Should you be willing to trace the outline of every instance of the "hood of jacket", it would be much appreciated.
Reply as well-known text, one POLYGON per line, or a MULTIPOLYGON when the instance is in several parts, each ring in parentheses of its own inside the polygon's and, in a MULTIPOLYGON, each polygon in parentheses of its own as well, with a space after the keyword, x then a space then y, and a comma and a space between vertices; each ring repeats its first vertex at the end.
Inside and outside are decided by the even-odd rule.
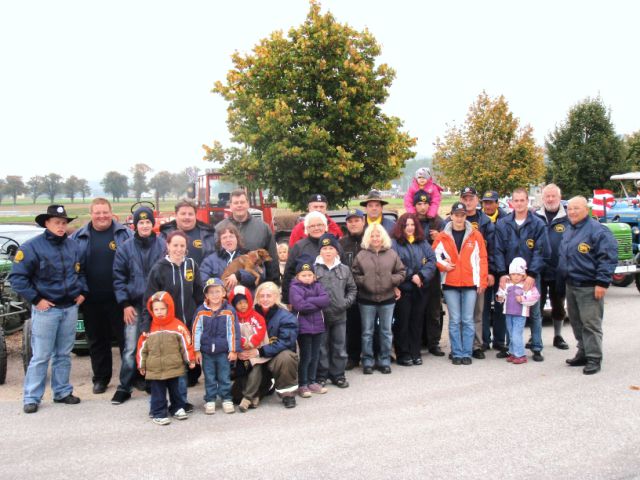
POLYGON ((247 298, 248 308, 244 313, 242 313, 236 310, 238 317, 243 319, 246 317, 251 315, 251 313, 254 309, 253 298, 250 289, 246 288, 247 287, 241 285, 237 285, 234 289, 229 292, 228 297, 228 301, 230 305, 233 305, 233 300, 237 294, 243 295, 247 298))
POLYGON ((174 302, 171 296, 168 292, 160 291, 153 294, 148 300, 147 304, 147 308, 152 318, 152 324, 154 323, 159 326, 164 326, 168 325, 172 322, 175 317, 175 309, 174 302), (162 301, 167 307, 168 311, 166 317, 162 318, 158 318, 154 316, 152 308, 152 303, 156 301, 162 301))

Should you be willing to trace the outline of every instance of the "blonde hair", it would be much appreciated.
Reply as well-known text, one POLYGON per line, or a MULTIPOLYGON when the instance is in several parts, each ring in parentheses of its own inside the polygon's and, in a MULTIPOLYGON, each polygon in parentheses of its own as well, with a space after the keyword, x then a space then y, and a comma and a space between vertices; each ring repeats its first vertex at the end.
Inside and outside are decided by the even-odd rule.
POLYGON ((389 235, 385 229, 382 225, 377 223, 373 223, 368 226, 365 230, 362 240, 362 247, 365 249, 369 249, 371 241, 371 234, 375 231, 379 231, 381 235, 382 241, 382 248, 387 249, 391 249, 391 240, 389 235))
POLYGON ((258 286, 255 292, 254 298, 256 303, 259 303, 258 300, 260 293, 264 290, 270 290, 276 294, 276 299, 275 304, 281 308, 287 310, 287 306, 282 303, 282 299, 281 292, 278 286, 273 282, 269 281, 263 283, 258 286))

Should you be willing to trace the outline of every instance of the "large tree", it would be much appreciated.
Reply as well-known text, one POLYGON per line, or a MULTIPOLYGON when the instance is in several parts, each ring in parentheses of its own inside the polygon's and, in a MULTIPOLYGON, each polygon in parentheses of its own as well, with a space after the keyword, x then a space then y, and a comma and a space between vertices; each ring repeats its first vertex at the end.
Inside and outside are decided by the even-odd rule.
POLYGON ((191 196, 195 195, 195 191, 194 189, 199 173, 199 167, 195 166, 191 166, 173 175, 173 182, 172 191, 178 200, 184 194, 191 196))
POLYGON ((626 165, 628 170, 633 171, 640 171, 640 130, 630 134, 624 136, 624 156, 626 165))
POLYGON ((73 203, 77 193, 81 193, 81 180, 73 174, 65 181, 63 187, 64 191, 69 198, 72 204, 73 203))
POLYGON ((234 179, 246 185, 268 187, 272 193, 301 208, 305 206, 310 193, 323 192, 332 204, 344 204, 352 197, 365 192, 373 186, 382 186, 398 176, 405 160, 414 156, 410 149, 416 141, 400 129, 403 123, 399 119, 382 114, 381 106, 386 100, 395 72, 384 63, 375 64, 382 50, 369 30, 359 31, 337 22, 331 13, 321 14, 320 4, 312 0, 306 20, 300 27, 290 29, 286 38, 280 30, 263 39, 247 56, 236 53, 232 56, 234 68, 228 72, 226 83, 217 82, 213 91, 229 102, 228 125, 232 138, 239 146, 222 152, 205 146, 206 160, 222 159, 226 161, 224 169, 234 179))
POLYGON ((133 180, 131 186, 138 203, 141 199, 142 194, 148 190, 149 186, 146 180, 146 174, 152 170, 148 165, 141 163, 134 165, 130 170, 133 175, 133 180))
MULTIPOLYGON (((155 194, 156 202, 159 203, 159 199, 165 200, 166 195, 171 191, 173 187, 174 175, 167 171, 160 171, 150 179, 148 186, 154 190, 155 194)), ((159 209, 159 205, 156 205, 156 208, 159 209)))
POLYGON ((626 169, 623 153, 622 141, 616 134, 608 110, 600 97, 594 99, 588 98, 580 102, 570 109, 566 119, 547 137, 546 144, 549 163, 547 175, 547 179, 559 185, 567 196, 581 194, 589 197, 595 188, 614 188, 616 184, 608 179, 612 174, 623 173, 626 169))
POLYGON ((54 203, 56 194, 59 194, 63 187, 63 177, 56 173, 50 173, 43 178, 43 184, 44 192, 49 197, 50 203, 54 203))
POLYGON ((27 183, 28 191, 31 197, 34 205, 36 203, 37 199, 40 194, 44 193, 44 178, 41 176, 32 176, 27 183))
POLYGON ((81 194, 83 202, 84 203, 87 196, 91 194, 91 189, 86 179, 79 179, 79 193, 81 194))
POLYGON ((5 177, 6 182, 5 191, 6 194, 12 197, 13 201, 13 205, 16 205, 18 196, 28 192, 28 190, 23 181, 21 176, 9 175, 5 177))
POLYGON ((465 123, 460 126, 452 126, 442 138, 436 138, 436 151, 433 158, 433 165, 439 175, 439 180, 443 185, 457 191, 466 185, 472 185, 481 193, 487 190, 495 190, 503 194, 511 191, 517 187, 525 187, 543 180, 544 166, 542 149, 535 144, 532 127, 528 125, 520 127, 519 119, 512 114, 503 95, 492 99, 484 90, 470 107, 465 123))
POLYGON ((128 192, 128 185, 126 176, 115 171, 108 172, 100 183, 102 186, 105 193, 110 193, 114 202, 119 201, 121 197, 126 197, 128 192))

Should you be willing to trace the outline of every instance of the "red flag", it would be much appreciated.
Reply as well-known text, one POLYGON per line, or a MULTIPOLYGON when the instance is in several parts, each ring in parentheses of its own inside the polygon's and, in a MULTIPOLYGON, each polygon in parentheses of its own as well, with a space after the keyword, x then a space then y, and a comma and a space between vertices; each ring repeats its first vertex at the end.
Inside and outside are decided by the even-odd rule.
POLYGON ((614 196, 612 191, 605 189, 597 189, 593 191, 594 195, 593 197, 592 214, 596 216, 604 216, 605 212, 605 207, 608 209, 612 207, 615 200, 614 196))

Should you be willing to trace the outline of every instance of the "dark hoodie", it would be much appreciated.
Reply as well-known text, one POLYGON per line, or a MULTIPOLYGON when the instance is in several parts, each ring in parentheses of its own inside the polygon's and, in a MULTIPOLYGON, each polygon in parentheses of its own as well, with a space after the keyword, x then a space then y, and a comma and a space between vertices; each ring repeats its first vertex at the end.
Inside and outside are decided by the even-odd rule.
MULTIPOLYGON (((197 263, 191 258, 187 257, 180 266, 172 263, 167 256, 157 261, 150 271, 144 297, 147 301, 156 291, 167 291, 175 301, 175 316, 184 322, 187 326, 191 327, 197 306, 202 303, 204 299, 203 288, 200 277, 197 263)), ((150 317, 148 311, 144 311, 141 331, 145 332, 149 330, 150 317)))

